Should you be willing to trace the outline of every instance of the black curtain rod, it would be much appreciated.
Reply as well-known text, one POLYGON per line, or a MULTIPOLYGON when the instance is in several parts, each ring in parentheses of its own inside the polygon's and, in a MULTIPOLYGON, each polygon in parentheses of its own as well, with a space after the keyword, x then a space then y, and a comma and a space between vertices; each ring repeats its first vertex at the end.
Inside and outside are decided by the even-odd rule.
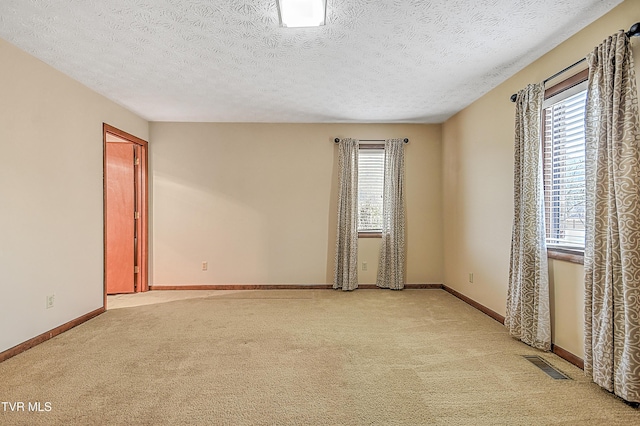
MULTIPOLYGON (((562 70, 543 80, 543 84, 550 80, 551 80, 585 61, 586 61, 586 57, 574 63, 574 64, 570 65, 562 70)), ((640 35, 640 22, 639 22, 632 25, 629 30, 626 34, 629 38, 640 35)), ((517 94, 512 94, 510 98, 511 102, 516 102, 517 94)))
MULTIPOLYGON (((543 84, 544 84, 549 81, 560 75, 561 75, 572 68, 586 61, 586 57, 570 65, 562 70, 543 80, 543 84)), ((516 102, 517 96, 517 94, 512 94, 510 98, 511 102, 516 102)))
POLYGON ((543 80, 543 84, 551 80, 567 71, 572 68, 586 61, 586 57, 584 58, 583 58, 571 65, 562 70, 543 80))
MULTIPOLYGON (((385 142, 385 140, 358 140, 361 142, 385 142)), ((339 143, 340 142, 340 138, 335 138, 334 141, 335 143, 339 143)), ((405 144, 409 142, 409 140, 408 138, 404 138, 403 141, 405 144)))

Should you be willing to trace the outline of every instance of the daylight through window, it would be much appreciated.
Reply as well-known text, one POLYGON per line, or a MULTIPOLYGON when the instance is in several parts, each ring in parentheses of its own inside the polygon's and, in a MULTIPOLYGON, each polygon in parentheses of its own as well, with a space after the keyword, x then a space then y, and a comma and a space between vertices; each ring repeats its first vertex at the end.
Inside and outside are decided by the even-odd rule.
POLYGON ((560 248, 578 250, 584 250, 585 232, 585 133, 584 122, 586 95, 586 82, 545 101, 543 129, 544 133, 544 189, 547 245, 551 248, 560 248))
POLYGON ((382 228, 383 193, 384 173, 384 150, 382 145, 380 148, 368 149, 360 148, 359 152, 358 167, 358 232, 381 232, 382 228))

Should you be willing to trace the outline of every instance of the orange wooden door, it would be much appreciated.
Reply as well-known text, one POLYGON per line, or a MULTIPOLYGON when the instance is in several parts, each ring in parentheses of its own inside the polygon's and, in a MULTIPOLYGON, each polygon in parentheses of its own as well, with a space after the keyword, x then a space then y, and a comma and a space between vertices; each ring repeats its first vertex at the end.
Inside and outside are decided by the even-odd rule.
POLYGON ((120 143, 108 142, 106 146, 106 178, 107 183, 106 206, 106 260, 105 275, 107 294, 130 293, 135 292, 135 209, 136 199, 134 165, 134 145, 130 143, 120 143))

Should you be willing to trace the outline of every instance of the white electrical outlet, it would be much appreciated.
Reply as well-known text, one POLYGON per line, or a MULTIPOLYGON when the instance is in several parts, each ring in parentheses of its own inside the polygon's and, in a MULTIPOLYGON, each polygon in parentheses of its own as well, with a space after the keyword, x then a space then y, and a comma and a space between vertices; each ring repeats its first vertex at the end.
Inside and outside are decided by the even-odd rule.
POLYGON ((474 276, 473 276, 474 274, 473 273, 469 273, 469 283, 473 283, 474 281, 474 276))
POLYGON ((202 264, 202 271, 207 271, 208 269, 208 263, 207 261, 203 261, 202 264))
POLYGON ((368 265, 367 261, 363 261, 365 262, 362 262, 362 269, 363 271, 367 271, 368 269, 368 265))
POLYGON ((52 295, 48 295, 46 298, 46 308, 48 309, 53 307, 54 306, 54 302, 55 296, 53 293, 52 295))

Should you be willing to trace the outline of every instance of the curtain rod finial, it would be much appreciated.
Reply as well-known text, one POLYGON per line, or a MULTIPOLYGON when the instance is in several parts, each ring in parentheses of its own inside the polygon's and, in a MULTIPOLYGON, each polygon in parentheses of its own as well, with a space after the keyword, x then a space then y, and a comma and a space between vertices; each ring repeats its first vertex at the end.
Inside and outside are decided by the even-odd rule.
POLYGON ((510 98, 511 102, 516 102, 517 98, 517 94, 512 94, 510 98))
POLYGON ((335 143, 339 143, 340 141, 340 139, 339 138, 335 138, 334 141, 335 143))
POLYGON ((631 37, 640 35, 640 22, 637 22, 631 26, 628 32, 626 33, 628 37, 631 37))
POLYGON ((409 142, 409 139, 408 138, 404 138, 403 142, 405 143, 405 144, 409 142))

